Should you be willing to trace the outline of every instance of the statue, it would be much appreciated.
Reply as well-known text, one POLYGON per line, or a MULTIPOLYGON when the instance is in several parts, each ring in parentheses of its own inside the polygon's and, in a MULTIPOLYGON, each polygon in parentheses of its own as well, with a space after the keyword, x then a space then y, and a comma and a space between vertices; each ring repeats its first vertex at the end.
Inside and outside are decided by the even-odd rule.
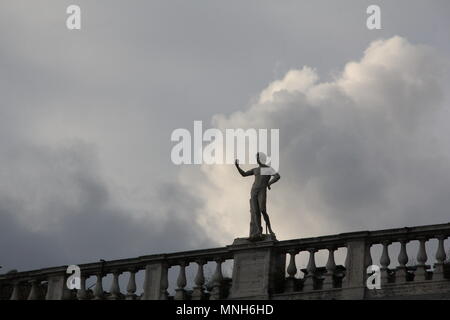
POLYGON ((264 240, 262 225, 261 227, 261 213, 266 224, 266 234, 268 229, 271 235, 275 240, 275 235, 272 229, 266 207, 266 193, 267 189, 271 190, 271 185, 275 183, 280 179, 280 175, 272 168, 265 164, 266 160, 266 157, 264 153, 258 152, 256 155, 257 163, 260 166, 247 171, 242 170, 239 166, 239 162, 236 158, 235 162, 236 168, 243 177, 254 175, 255 179, 251 190, 250 209, 251 215, 250 232, 249 241, 264 240))

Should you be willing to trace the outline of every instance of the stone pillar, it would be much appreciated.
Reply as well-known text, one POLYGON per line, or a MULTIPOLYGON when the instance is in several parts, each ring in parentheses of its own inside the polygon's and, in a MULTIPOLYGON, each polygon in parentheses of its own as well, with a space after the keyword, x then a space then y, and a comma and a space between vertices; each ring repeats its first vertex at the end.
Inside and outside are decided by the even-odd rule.
POLYGON ((236 241, 230 248, 232 250, 241 247, 240 251, 235 251, 233 259, 234 261, 230 299, 268 299, 272 293, 283 289, 285 277, 285 255, 275 249, 273 245, 276 241, 271 240, 267 241, 261 241, 253 243, 242 240, 236 241), (242 248, 240 244, 244 245, 242 248))
POLYGON ((342 299, 363 299, 365 294, 366 282, 365 284, 367 263, 368 256, 366 251, 370 249, 364 237, 351 239, 347 243, 346 272, 343 284, 342 299))
MULTIPOLYGON (((144 293, 141 300, 157 300, 162 299, 163 292, 162 291, 165 285, 165 281, 167 281, 167 277, 168 267, 166 264, 161 262, 162 263, 154 263, 146 265, 145 274, 144 288, 144 293)), ((165 286, 164 292, 167 288, 165 286)))
POLYGON ((70 290, 67 287, 66 283, 67 279, 67 275, 65 274, 61 274, 63 275, 54 275, 49 277, 48 280, 48 284, 47 291, 45 299, 48 300, 65 300, 69 298, 70 298, 71 294, 70 290))

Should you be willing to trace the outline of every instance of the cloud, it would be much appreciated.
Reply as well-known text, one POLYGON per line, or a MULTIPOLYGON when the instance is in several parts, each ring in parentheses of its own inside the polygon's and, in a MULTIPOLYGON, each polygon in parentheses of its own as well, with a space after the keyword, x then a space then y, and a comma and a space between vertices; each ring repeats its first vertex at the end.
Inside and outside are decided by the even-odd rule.
POLYGON ((50 146, 31 144, 24 141, 4 148, 0 156, 0 161, 4 164, 0 169, 0 255, 8 258, 1 261, 4 269, 18 268, 23 269, 97 261, 101 258, 106 259, 127 258, 146 254, 215 246, 214 241, 208 238, 193 218, 200 204, 175 184, 163 184, 157 187, 149 208, 141 214, 136 214, 136 209, 122 204, 115 198, 117 194, 104 179, 95 146, 79 141, 71 141, 59 146, 50 146))
MULTIPOLYGON (((321 81, 314 68, 306 67, 290 71, 282 78, 268 85, 250 107, 230 114, 218 114, 212 118, 211 125, 220 128, 280 128, 280 171, 282 178, 268 193, 268 208, 274 229, 280 239, 285 239, 364 229, 444 222, 448 221, 450 176, 448 144, 442 134, 446 117, 442 111, 444 71, 449 67, 430 47, 412 44, 400 37, 372 42, 360 61, 348 63, 336 78, 327 82, 321 81)), ((83 126, 86 121, 112 113, 110 108, 97 108, 98 116, 80 117, 80 109, 47 112, 30 107, 16 115, 17 108, 2 109, 0 168, 0 255, 8 259, 2 262, 5 269, 17 268, 21 270, 46 266, 130 257, 155 252, 203 248, 232 243, 233 238, 247 236, 249 224, 249 196, 252 180, 240 177, 232 165, 190 166, 170 173, 171 181, 151 180, 152 175, 141 173, 145 166, 132 163, 143 154, 158 153, 156 148, 129 156, 131 135, 104 129, 104 139, 96 140, 83 126), (55 115, 77 118, 80 130, 67 130, 71 122, 59 121, 55 115), (121 166, 110 166, 118 158, 122 158, 121 166), (143 179, 130 179, 130 171, 143 179), (105 144, 110 144, 111 153, 105 153, 105 144), (41 122, 53 116, 55 121, 41 122)), ((111 128, 129 127, 119 122, 111 128)), ((155 170, 167 172, 151 162, 155 170)), ((33 106, 32 100, 19 105, 33 106)), ((136 129, 136 135, 147 136, 136 129)), ((97 121, 91 127, 98 128, 97 121)))
MULTIPOLYGON (((450 203, 450 164, 448 152, 448 140, 442 138, 443 127, 436 127, 438 119, 443 116, 442 108, 444 80, 449 64, 430 47, 412 44, 403 38, 397 36, 389 39, 374 41, 365 51, 361 60, 347 63, 342 72, 331 81, 321 82, 315 70, 309 67, 289 71, 282 79, 272 82, 261 93, 258 101, 246 109, 228 115, 220 114, 213 117, 211 126, 221 128, 280 128, 280 167, 281 181, 268 192, 268 210, 277 237, 284 239, 358 230, 447 222, 450 203)), ((181 179, 191 186, 192 193, 205 203, 197 217, 199 222, 210 234, 220 238, 224 244, 234 237, 246 236, 248 232, 251 178, 242 179, 233 166, 213 166, 203 165, 199 173, 189 169, 182 172, 181 179)))

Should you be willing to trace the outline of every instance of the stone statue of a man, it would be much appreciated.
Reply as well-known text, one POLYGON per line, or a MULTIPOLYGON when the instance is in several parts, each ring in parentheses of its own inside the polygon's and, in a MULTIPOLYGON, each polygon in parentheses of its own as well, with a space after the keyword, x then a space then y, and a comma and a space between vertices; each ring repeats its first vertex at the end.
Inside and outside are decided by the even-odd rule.
POLYGON ((265 164, 266 160, 266 157, 264 153, 258 152, 256 155, 258 167, 252 169, 247 171, 242 170, 239 166, 239 162, 236 158, 235 162, 236 168, 243 177, 254 175, 255 179, 251 190, 250 209, 252 217, 251 216, 250 233, 250 240, 258 240, 263 238, 263 230, 261 224, 261 213, 265 221, 266 227, 274 239, 275 235, 272 229, 266 207, 266 191, 271 189, 271 185, 275 183, 280 179, 280 175, 272 168, 265 164))

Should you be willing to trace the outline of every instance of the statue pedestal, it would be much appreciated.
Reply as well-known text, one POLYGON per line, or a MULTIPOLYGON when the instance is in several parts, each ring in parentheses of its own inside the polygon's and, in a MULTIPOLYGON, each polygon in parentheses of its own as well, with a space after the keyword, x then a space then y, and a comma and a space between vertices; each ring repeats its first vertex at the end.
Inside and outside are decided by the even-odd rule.
POLYGON ((268 299, 272 293, 281 290, 284 282, 285 272, 285 255, 279 252, 274 245, 277 241, 273 239, 273 236, 267 235, 262 235, 266 237, 259 241, 251 241, 247 238, 238 238, 234 240, 233 244, 229 246, 230 250, 240 248, 234 255, 234 263, 230 299, 268 299))
POLYGON ((261 243, 268 242, 274 242, 278 241, 275 235, 267 234, 263 234, 258 238, 253 238, 253 239, 249 237, 250 238, 238 238, 234 239, 232 246, 238 245, 249 244, 261 243))

